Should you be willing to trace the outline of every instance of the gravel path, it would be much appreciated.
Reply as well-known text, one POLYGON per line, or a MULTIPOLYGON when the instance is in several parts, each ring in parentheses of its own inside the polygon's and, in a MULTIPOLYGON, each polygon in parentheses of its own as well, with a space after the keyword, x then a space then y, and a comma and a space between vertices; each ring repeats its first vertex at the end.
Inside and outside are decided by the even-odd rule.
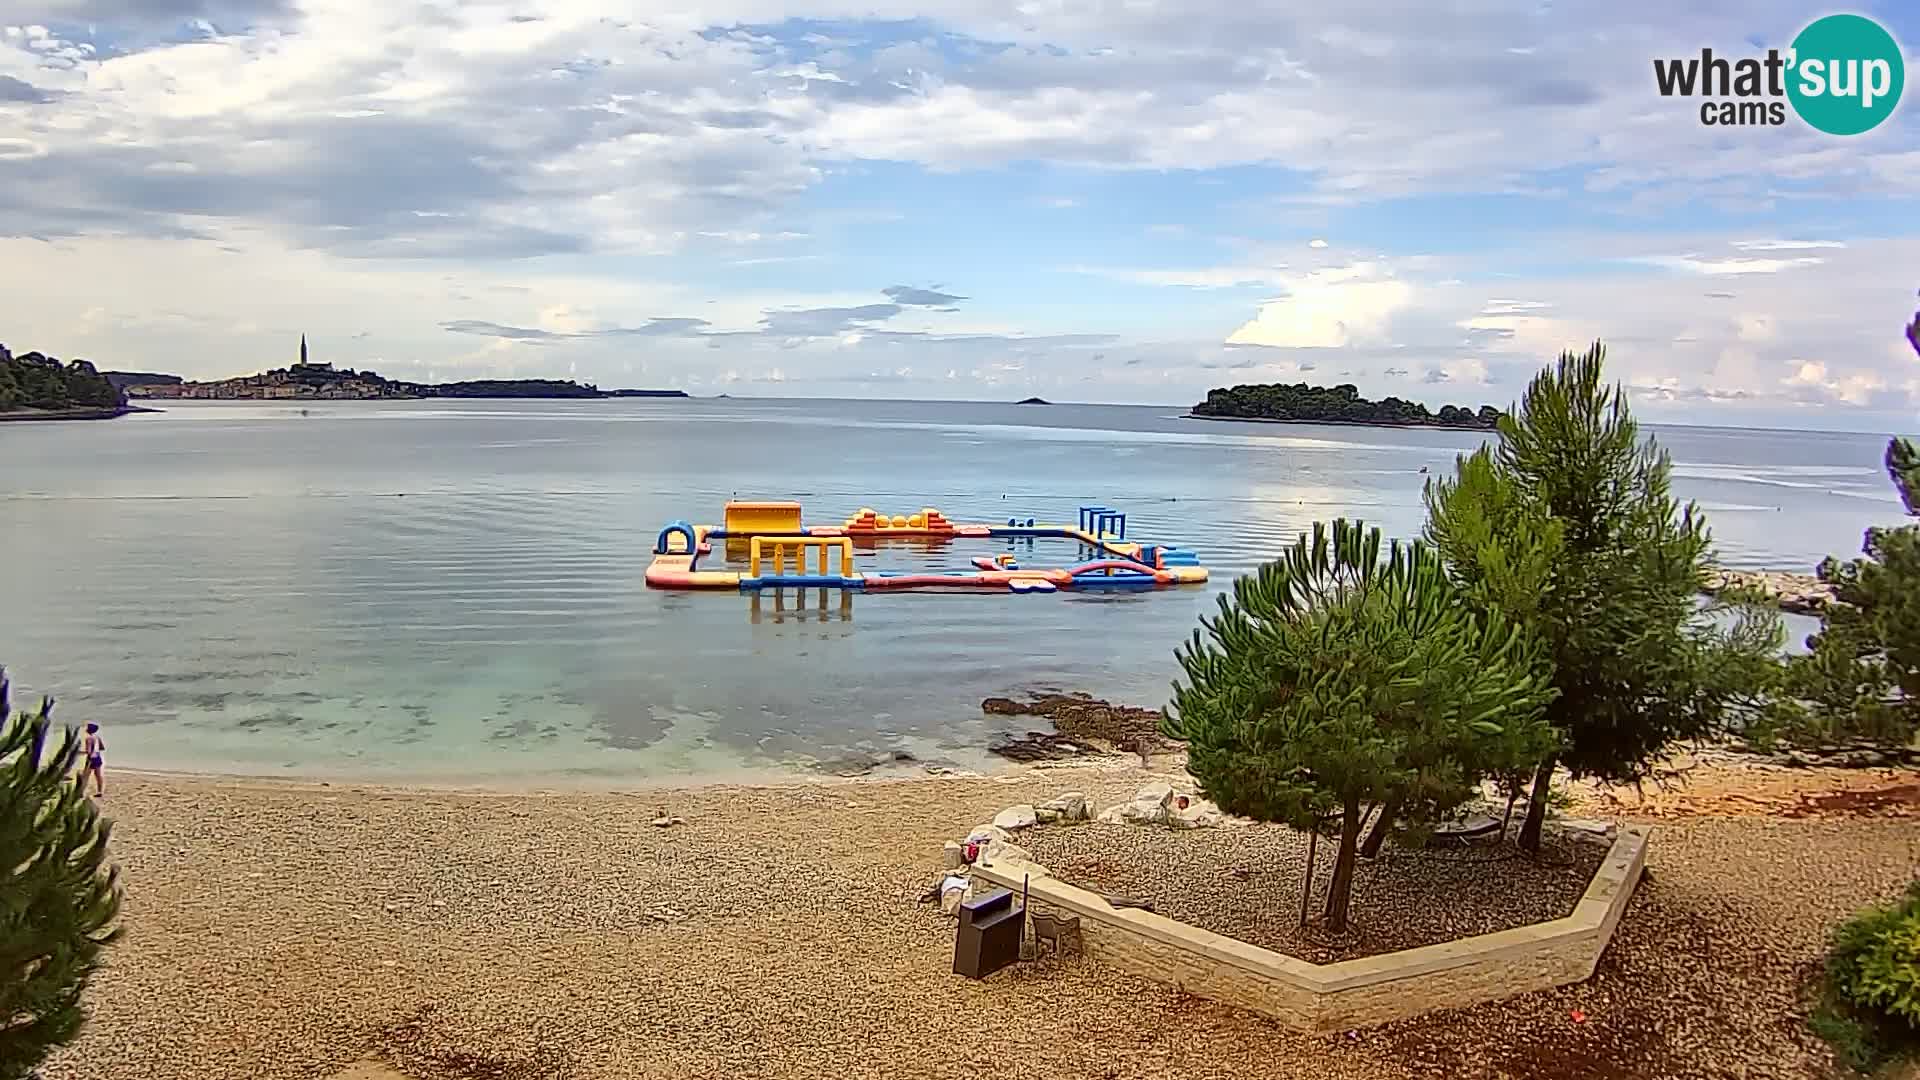
POLYGON ((1651 868, 1597 977, 1588 984, 1347 1036, 1305 1037, 1255 1017, 1074 958, 1024 965, 979 984, 950 975, 952 924, 914 900, 938 875, 939 845, 1005 806, 1080 788, 1105 805, 1133 792, 1143 774, 1058 770, 1000 779, 935 779, 629 793, 499 796, 118 776, 109 801, 128 888, 127 935, 90 991, 93 1019, 82 1040, 47 1065, 46 1080, 324 1080, 342 1075, 420 1080, 574 1080, 745 1077, 1345 1078, 1819 1076, 1825 1058, 1798 1024, 1795 985, 1833 922, 1862 904, 1897 892, 1920 859, 1920 830, 1898 819, 1691 819, 1657 825, 1651 868), (650 825, 661 805, 686 821, 668 829, 650 825))
POLYGON ((1604 857, 1605 844, 1557 844, 1544 850, 1538 860, 1519 857, 1511 845, 1487 842, 1464 848, 1412 850, 1386 846, 1377 860, 1361 860, 1356 869, 1348 934, 1331 935, 1320 922, 1338 843, 1323 838, 1316 855, 1310 925, 1300 928, 1300 897, 1308 848, 1307 835, 1277 826, 1181 831, 1103 824, 1039 827, 1019 840, 1056 877, 1091 890, 1152 901, 1157 912, 1197 926, 1319 964, 1500 931, 1569 915, 1604 857))

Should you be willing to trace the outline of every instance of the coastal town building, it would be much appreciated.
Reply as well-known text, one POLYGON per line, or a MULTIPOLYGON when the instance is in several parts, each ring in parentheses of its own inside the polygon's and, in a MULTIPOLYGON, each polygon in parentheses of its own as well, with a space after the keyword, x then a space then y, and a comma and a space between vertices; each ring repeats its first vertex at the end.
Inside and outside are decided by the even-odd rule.
POLYGON ((686 397, 685 391, 643 390, 602 391, 592 384, 556 379, 482 379, 433 384, 388 379, 371 370, 338 369, 330 362, 312 360, 305 334, 301 334, 298 359, 287 367, 247 376, 204 382, 130 382, 125 389, 129 397, 152 399, 255 400, 381 400, 450 397, 593 399, 615 397, 686 397))
POLYGON ((411 384, 396 383, 371 372, 361 373, 348 369, 336 370, 331 362, 312 361, 306 336, 302 333, 297 361, 288 367, 253 375, 215 381, 128 387, 129 396, 155 399, 268 400, 358 400, 420 396, 419 389, 411 384))
POLYGON ((299 361, 291 370, 295 372, 306 371, 332 371, 332 362, 311 363, 309 359, 308 344, 303 332, 300 343, 299 361))

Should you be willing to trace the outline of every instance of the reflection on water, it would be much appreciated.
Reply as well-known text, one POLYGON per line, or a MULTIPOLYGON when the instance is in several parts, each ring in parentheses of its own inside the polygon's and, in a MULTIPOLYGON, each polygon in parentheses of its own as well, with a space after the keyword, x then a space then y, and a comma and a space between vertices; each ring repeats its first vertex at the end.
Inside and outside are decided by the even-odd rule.
MULTIPOLYGON (((1479 443, 1473 433, 1248 425, 1181 420, 1166 409, 891 403, 627 400, 602 402, 309 404, 310 416, 269 404, 181 404, 165 413, 94 425, 9 425, 0 429, 1 654, 25 693, 56 691, 65 717, 112 724, 118 763, 275 773, 538 781, 714 773, 898 748, 924 759, 983 764, 979 748, 1010 720, 980 715, 979 699, 1045 684, 1156 706, 1176 673, 1172 652, 1236 575, 1275 555, 1314 520, 1355 515, 1404 537, 1420 528, 1422 484, 1479 443), (1193 547, 1215 575, 1208 587, 1141 593, 859 595, 818 589, 755 594, 650 592, 641 579, 655 533, 672 518, 714 523, 727 498, 801 498, 811 521, 837 522, 863 505, 898 514, 934 505, 956 521, 1071 520, 1082 502, 1126 510, 1130 536, 1193 547)), ((1682 493, 1709 508, 1723 562, 1742 567, 1806 567, 1823 554, 1856 551, 1865 526, 1901 520, 1872 436, 1664 429, 1682 493)), ((1067 565, 1085 554, 1071 541, 966 541, 858 544, 859 570, 966 570, 972 557, 1011 551, 1026 565, 1067 565)), ((744 569, 746 553, 721 546, 713 561, 744 569)))
POLYGON ((749 621, 756 624, 765 621, 779 623, 790 620, 800 621, 852 623, 853 619, 854 592, 850 590, 820 588, 816 589, 768 589, 747 594, 749 621), (808 594, 816 594, 813 603, 808 603, 808 594), (789 602, 789 591, 795 594, 789 602))

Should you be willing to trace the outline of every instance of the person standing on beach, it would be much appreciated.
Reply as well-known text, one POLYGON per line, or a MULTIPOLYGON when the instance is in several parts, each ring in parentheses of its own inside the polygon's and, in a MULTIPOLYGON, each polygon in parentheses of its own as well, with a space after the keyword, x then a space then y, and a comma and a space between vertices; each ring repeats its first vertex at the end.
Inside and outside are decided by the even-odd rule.
POLYGON ((82 744, 82 755, 83 765, 79 780, 80 786, 84 789, 87 779, 90 775, 96 784, 95 797, 104 797, 103 765, 105 744, 97 723, 88 722, 82 744))

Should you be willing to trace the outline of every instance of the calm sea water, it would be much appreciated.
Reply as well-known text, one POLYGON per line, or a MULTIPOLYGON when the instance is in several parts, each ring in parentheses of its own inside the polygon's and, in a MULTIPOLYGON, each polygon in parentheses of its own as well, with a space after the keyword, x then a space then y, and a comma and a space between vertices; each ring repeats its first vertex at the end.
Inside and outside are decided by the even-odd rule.
MULTIPOLYGON (((105 722, 115 764, 191 770, 456 782, 593 783, 802 766, 892 750, 976 768, 992 733, 1022 726, 979 713, 981 698, 1046 685, 1157 707, 1177 671, 1172 653, 1234 576, 1271 557, 1314 519, 1359 515, 1400 536, 1419 530, 1423 469, 1441 473, 1480 437, 1450 432, 1183 421, 1175 408, 832 401, 638 400, 585 402, 194 404, 106 423, 0 425, 0 647, 21 699, 52 691, 66 720, 105 722), (799 498, 811 522, 835 522, 865 504, 895 514, 935 505, 955 521, 1074 520, 1077 505, 1098 501, 1130 513, 1130 535, 1194 547, 1215 575, 1210 586, 1170 592, 1037 596, 669 593, 646 590, 641 579, 656 531, 672 518, 715 523, 728 497, 799 498)), ((1681 492, 1706 506, 1727 565, 1806 569, 1825 553, 1854 553, 1866 526, 1902 520, 1879 463, 1880 436, 1664 427, 1681 492)), ((958 566, 1008 543, 897 546, 861 558, 862 567, 958 566)), ((1071 544, 1014 549, 1037 564, 1069 561, 1071 544)))

